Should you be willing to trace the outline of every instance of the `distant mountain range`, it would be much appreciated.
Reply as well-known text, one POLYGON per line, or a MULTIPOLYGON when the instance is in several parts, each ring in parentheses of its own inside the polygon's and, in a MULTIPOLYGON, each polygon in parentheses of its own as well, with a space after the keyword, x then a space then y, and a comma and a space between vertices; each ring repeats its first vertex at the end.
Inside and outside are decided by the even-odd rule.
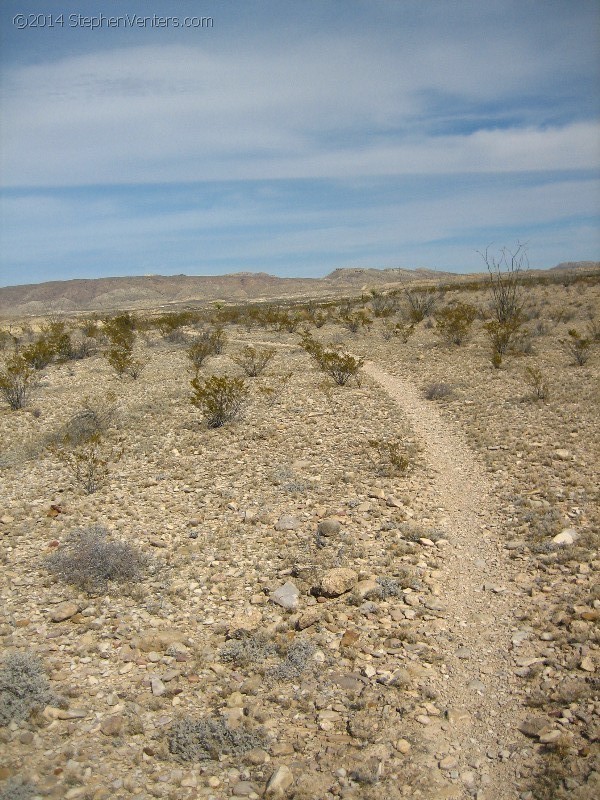
MULTIPOLYGON (((463 280, 466 276, 424 268, 411 269, 391 268, 339 268, 323 278, 282 278, 263 273, 243 272, 219 276, 153 275, 53 281, 36 284, 0 287, 0 317, 39 316, 55 313, 104 312, 127 309, 138 310, 159 308, 163 306, 198 306, 212 301, 232 302, 282 300, 334 297, 372 289, 392 288, 410 281, 444 281, 463 280)), ((590 269, 600 266, 599 262, 568 262, 552 269, 590 269)))

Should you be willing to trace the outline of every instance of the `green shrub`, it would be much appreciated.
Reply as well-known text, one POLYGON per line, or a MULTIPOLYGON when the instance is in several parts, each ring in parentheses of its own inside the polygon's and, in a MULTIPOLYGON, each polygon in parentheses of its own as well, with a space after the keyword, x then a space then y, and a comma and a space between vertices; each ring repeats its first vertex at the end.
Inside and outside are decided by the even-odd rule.
POLYGON ((0 726, 6 726, 13 722, 18 722, 27 718, 34 709, 40 709, 57 701, 52 692, 41 662, 37 656, 30 652, 14 652, 7 655, 0 669, 0 726))
POLYGON ((474 306, 462 303, 456 305, 451 307, 447 307, 439 311, 435 314, 436 326, 436 332, 442 339, 448 343, 459 345, 463 343, 468 337, 473 323, 477 316, 478 312, 474 306))
POLYGON ((411 465, 411 460, 410 455, 407 449, 401 441, 393 439, 384 439, 382 440, 370 440, 368 443, 372 450, 377 455, 373 458, 378 473, 386 476, 401 475, 405 474, 409 469, 411 465))
POLYGON ((213 376, 202 382, 196 376, 191 382, 194 392, 191 399, 192 404, 201 410, 209 428, 218 428, 235 419, 241 411, 248 398, 248 390, 243 379, 224 377, 213 376))
POLYGON ((35 377, 34 370, 18 351, 12 355, 5 363, 4 369, 0 373, 0 395, 2 395, 12 410, 18 410, 24 406, 32 389, 34 388, 37 382, 35 377))
POLYGON ((549 386, 542 372, 539 368, 532 366, 528 366, 525 370, 524 378, 533 391, 533 394, 536 399, 547 400, 549 396, 549 386))
POLYGON ((569 339, 563 341, 563 346, 569 355, 571 356, 575 365, 582 366, 587 362, 589 358, 592 341, 591 339, 580 335, 576 329, 571 329, 568 331, 569 339))
POLYGON ((50 342, 46 337, 41 337, 35 342, 23 348, 20 352, 23 359, 35 370, 42 370, 52 362, 55 356, 55 352, 52 347, 50 342))
POLYGON ((108 530, 100 525, 93 525, 88 528, 78 530, 69 535, 65 543, 46 559, 47 568, 59 579, 91 594, 105 593, 111 583, 130 584, 139 581, 149 562, 143 554, 126 542, 111 540, 108 530))
POLYGON ((487 322, 484 327, 492 345, 493 353, 498 357, 501 364, 502 358, 515 343, 524 332, 522 329, 522 322, 520 317, 517 317, 503 322, 496 319, 487 322))
POLYGON ((276 349, 272 347, 258 349, 251 346, 245 346, 238 356, 232 356, 232 360, 241 367, 248 377, 257 377, 262 373, 268 364, 274 357, 276 353, 276 349))
POLYGON ((172 725, 168 738, 169 752, 182 761, 218 760, 221 755, 233 755, 237 757, 253 749, 266 746, 266 738, 262 730, 251 730, 245 726, 231 728, 223 718, 199 718, 183 717, 172 725))

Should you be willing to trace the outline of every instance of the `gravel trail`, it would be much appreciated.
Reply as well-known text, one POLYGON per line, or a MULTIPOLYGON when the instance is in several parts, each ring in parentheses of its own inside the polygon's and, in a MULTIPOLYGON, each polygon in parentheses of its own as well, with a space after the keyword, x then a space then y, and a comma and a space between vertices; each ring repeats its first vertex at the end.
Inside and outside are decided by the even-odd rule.
POLYGON ((431 717, 423 726, 423 735, 428 744, 430 766, 452 780, 458 792, 439 796, 472 797, 488 800, 513 800, 519 796, 517 786, 520 749, 527 744, 516 728, 523 714, 515 682, 510 640, 518 624, 514 616, 522 596, 512 580, 516 571, 514 563, 508 559, 500 537, 501 520, 496 512, 493 491, 484 469, 458 430, 452 429, 433 403, 424 399, 414 385, 388 373, 369 361, 364 369, 400 406, 420 440, 423 456, 434 476, 429 489, 432 506, 443 511, 449 544, 444 550, 437 591, 443 615, 433 637, 441 660, 438 665, 436 690, 446 712, 444 718, 431 717))

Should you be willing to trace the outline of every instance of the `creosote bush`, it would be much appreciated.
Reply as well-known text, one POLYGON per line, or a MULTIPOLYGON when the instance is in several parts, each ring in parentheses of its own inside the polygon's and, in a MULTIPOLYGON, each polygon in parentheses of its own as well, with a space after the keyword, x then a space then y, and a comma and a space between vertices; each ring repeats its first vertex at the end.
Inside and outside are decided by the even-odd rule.
POLYGON ((218 428, 229 422, 233 421, 239 414, 247 401, 249 392, 242 378, 231 378, 224 376, 212 376, 204 381, 200 381, 199 377, 195 377, 191 382, 194 392, 191 398, 191 403, 201 410, 209 428, 218 428))
POLYGON ((253 749, 266 746, 266 736, 262 730, 251 730, 245 726, 231 728, 223 718, 214 719, 209 717, 196 719, 186 716, 173 723, 168 736, 169 752, 183 762, 210 760, 218 760, 220 755, 232 755, 239 756, 253 749))
POLYGON ((2 371, 0 371, 0 395, 2 395, 12 410, 18 410, 24 406, 32 389, 36 384, 34 370, 27 362, 20 353, 16 352, 7 360, 2 371))
POLYGON ((360 384, 359 373, 364 363, 363 358, 356 358, 350 354, 327 348, 316 341, 308 334, 304 334, 301 343, 306 352, 313 358, 319 369, 331 377, 338 386, 346 386, 352 377, 360 384))
POLYGON ((534 398, 545 401, 549 398, 549 386, 541 370, 533 365, 526 367, 524 376, 525 380, 532 390, 534 398))
POLYGON ((7 655, 0 669, 0 726, 6 726, 13 722, 18 722, 29 717, 33 710, 42 708, 57 701, 51 690, 42 664, 38 657, 31 652, 14 652, 7 655))
POLYGON ((111 583, 122 584, 139 581, 149 562, 146 556, 127 542, 111 539, 108 530, 101 525, 94 525, 87 528, 77 530, 70 534, 64 544, 45 560, 47 568, 59 579, 91 594, 105 593, 111 583))
POLYGON ((255 377, 259 376, 274 357, 276 353, 276 349, 272 347, 262 348, 256 348, 252 346, 245 346, 239 355, 232 356, 232 360, 239 365, 248 377, 255 377))
POLYGON ((575 329, 570 329, 568 332, 569 339, 563 341, 563 346, 566 351, 572 358, 575 365, 582 366, 586 364, 589 358, 592 340, 583 336, 575 329))
POLYGON ((477 316, 478 312, 476 308, 470 304, 458 303, 457 305, 444 308, 439 311, 435 314, 436 326, 436 332, 446 343, 460 345, 468 338, 472 325, 477 316))
POLYGON ((368 443, 374 455, 373 460, 379 474, 390 476, 405 474, 409 469, 411 465, 411 460, 410 455, 407 449, 401 441, 393 439, 385 439, 383 440, 369 440, 368 443))

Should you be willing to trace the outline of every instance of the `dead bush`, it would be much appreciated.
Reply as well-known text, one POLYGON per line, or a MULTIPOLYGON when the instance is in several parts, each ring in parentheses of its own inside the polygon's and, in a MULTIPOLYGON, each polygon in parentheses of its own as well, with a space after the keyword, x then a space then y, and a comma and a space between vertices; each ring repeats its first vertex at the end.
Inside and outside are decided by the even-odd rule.
POLYGON ((242 725, 236 728, 231 728, 223 718, 212 718, 208 717, 196 719, 187 716, 180 719, 173 724, 168 735, 169 752, 180 760, 185 762, 209 760, 218 760, 221 755, 234 755, 238 757, 249 751, 266 745, 266 736, 262 730, 251 730, 248 726, 242 725))
POLYGON ((132 584, 140 580, 149 562, 146 556, 126 542, 111 539, 108 530, 101 525, 93 525, 88 528, 77 530, 70 534, 64 544, 45 560, 47 568, 59 579, 91 594, 98 594, 106 592, 111 584, 132 584))
POLYGON ((42 709, 47 705, 57 701, 52 692, 41 661, 32 651, 20 652, 16 651, 6 655, 0 670, 0 726, 7 726, 12 722, 19 722, 28 718, 34 709, 42 709))
POLYGON ((426 387, 424 391, 424 395, 427 400, 438 400, 445 399, 451 396, 453 392, 452 386, 450 384, 443 382, 433 382, 426 387))

